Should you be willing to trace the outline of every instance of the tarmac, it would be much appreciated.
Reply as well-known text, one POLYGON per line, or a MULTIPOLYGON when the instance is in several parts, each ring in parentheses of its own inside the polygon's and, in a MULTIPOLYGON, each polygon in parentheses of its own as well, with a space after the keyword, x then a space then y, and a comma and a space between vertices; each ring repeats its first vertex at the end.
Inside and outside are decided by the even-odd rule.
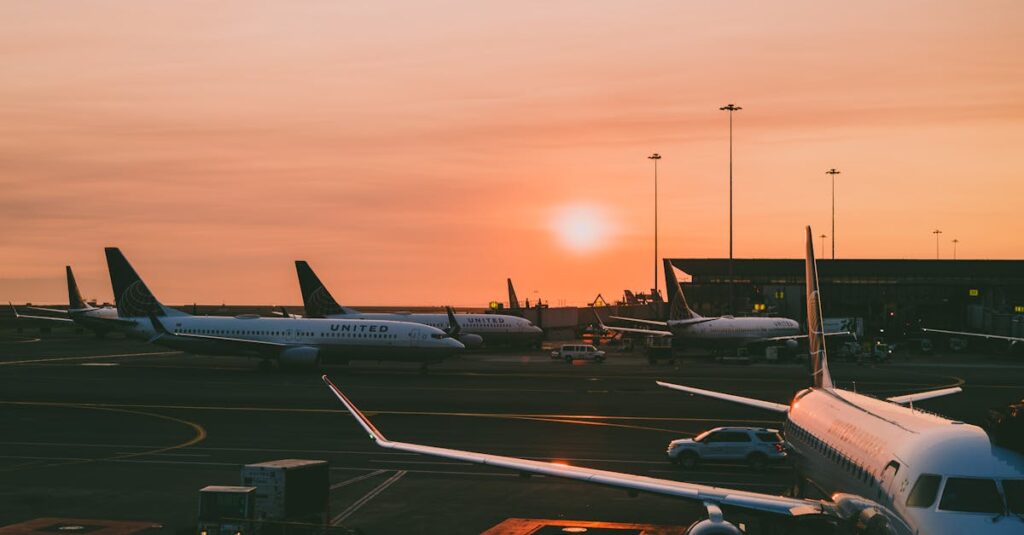
MULTIPOLYGON (((0 331, 0 526, 46 518, 96 519, 155 526, 146 532, 195 533, 199 489, 207 485, 237 485, 242 465, 284 458, 324 459, 331 463, 331 523, 364 533, 481 533, 512 518, 686 526, 705 515, 698 503, 543 477, 524 478, 512 472, 376 448, 322 383, 319 372, 261 372, 255 359, 193 356, 113 336, 103 340, 61 329, 41 338, 0 331)), ((664 380, 785 403, 807 383, 805 366, 799 363, 737 365, 690 357, 673 364, 650 365, 641 354, 611 354, 605 363, 579 362, 572 365, 548 358, 547 351, 471 352, 419 374, 417 365, 364 363, 324 370, 390 439, 541 460, 770 493, 782 493, 794 482, 790 468, 776 465, 759 474, 740 464, 703 465, 686 472, 668 463, 664 454, 668 441, 724 425, 781 426, 777 415, 658 388, 653 381, 664 380)), ((961 384, 964 393, 921 403, 920 408, 979 424, 989 408, 1024 398, 1024 363, 1011 357, 960 355, 900 356, 878 367, 832 362, 833 375, 842 386, 882 397, 961 384)), ((743 517, 757 533, 759 519, 743 517)))

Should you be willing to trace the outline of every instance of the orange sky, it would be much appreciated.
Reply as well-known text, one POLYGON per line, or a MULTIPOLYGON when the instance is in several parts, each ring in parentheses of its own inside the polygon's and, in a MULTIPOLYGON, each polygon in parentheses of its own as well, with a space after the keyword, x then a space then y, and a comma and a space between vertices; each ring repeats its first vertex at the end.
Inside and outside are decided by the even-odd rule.
POLYGON ((727 255, 727 115, 717 107, 736 101, 735 240, 736 257, 799 257, 805 224, 830 234, 828 167, 838 167, 838 257, 934 258, 934 228, 941 228, 944 257, 958 237, 960 258, 1022 258, 1021 204, 1024 162, 1024 4, 1017 2, 689 2, 264 2, 25 2, 0 3, 0 297, 18 302, 64 301, 63 265, 72 264, 88 297, 111 299, 101 247, 118 244, 164 302, 298 303, 292 260, 307 258, 343 303, 484 305, 490 298, 504 299, 504 277, 516 280, 520 296, 581 305, 600 291, 610 299, 652 283, 651 152, 660 152, 661 252, 668 257, 715 257, 727 255), (598 248, 567 248, 553 228, 561 214, 582 205, 605 216, 606 234, 598 248))

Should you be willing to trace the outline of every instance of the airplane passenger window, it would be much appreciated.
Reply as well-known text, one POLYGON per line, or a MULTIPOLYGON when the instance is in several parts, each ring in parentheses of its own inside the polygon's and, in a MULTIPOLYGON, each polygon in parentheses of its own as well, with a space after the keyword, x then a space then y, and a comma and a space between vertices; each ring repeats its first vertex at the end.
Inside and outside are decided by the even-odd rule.
POLYGON ((923 474, 918 479, 914 485, 907 499, 906 505, 910 507, 922 507, 927 508, 933 505, 938 492, 941 480, 941 476, 932 474, 923 474))
POLYGON ((939 506, 940 510, 981 513, 1003 513, 1003 501, 996 487, 994 480, 988 479, 966 478, 951 478, 947 479, 939 506))
POLYGON ((1024 513, 1024 479, 1019 479, 1015 480, 1003 480, 1002 484, 1008 508, 1010 512, 1020 514, 1024 513))

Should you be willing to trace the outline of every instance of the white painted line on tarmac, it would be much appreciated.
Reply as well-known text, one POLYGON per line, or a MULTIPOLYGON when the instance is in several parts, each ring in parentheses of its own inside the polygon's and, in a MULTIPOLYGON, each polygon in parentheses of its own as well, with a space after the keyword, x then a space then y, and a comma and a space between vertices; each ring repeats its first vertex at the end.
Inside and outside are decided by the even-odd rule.
POLYGON ((338 483, 333 484, 330 486, 330 490, 333 490, 359 482, 379 475, 388 471, 384 469, 380 469, 375 471, 348 479, 338 483))
POLYGON ((402 478, 407 472, 402 470, 395 473, 393 476, 382 483, 355 502, 331 520, 331 525, 336 526, 360 509, 364 505, 402 478))

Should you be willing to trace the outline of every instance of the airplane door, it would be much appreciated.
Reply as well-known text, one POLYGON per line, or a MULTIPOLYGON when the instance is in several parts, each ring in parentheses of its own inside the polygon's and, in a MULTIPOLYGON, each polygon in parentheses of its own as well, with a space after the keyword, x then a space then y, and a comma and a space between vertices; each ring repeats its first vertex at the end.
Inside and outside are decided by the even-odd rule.
POLYGON ((879 487, 877 493, 877 499, 880 503, 887 504, 890 501, 884 498, 894 496, 897 477, 901 466, 899 462, 895 460, 891 460, 886 466, 881 476, 879 487))

